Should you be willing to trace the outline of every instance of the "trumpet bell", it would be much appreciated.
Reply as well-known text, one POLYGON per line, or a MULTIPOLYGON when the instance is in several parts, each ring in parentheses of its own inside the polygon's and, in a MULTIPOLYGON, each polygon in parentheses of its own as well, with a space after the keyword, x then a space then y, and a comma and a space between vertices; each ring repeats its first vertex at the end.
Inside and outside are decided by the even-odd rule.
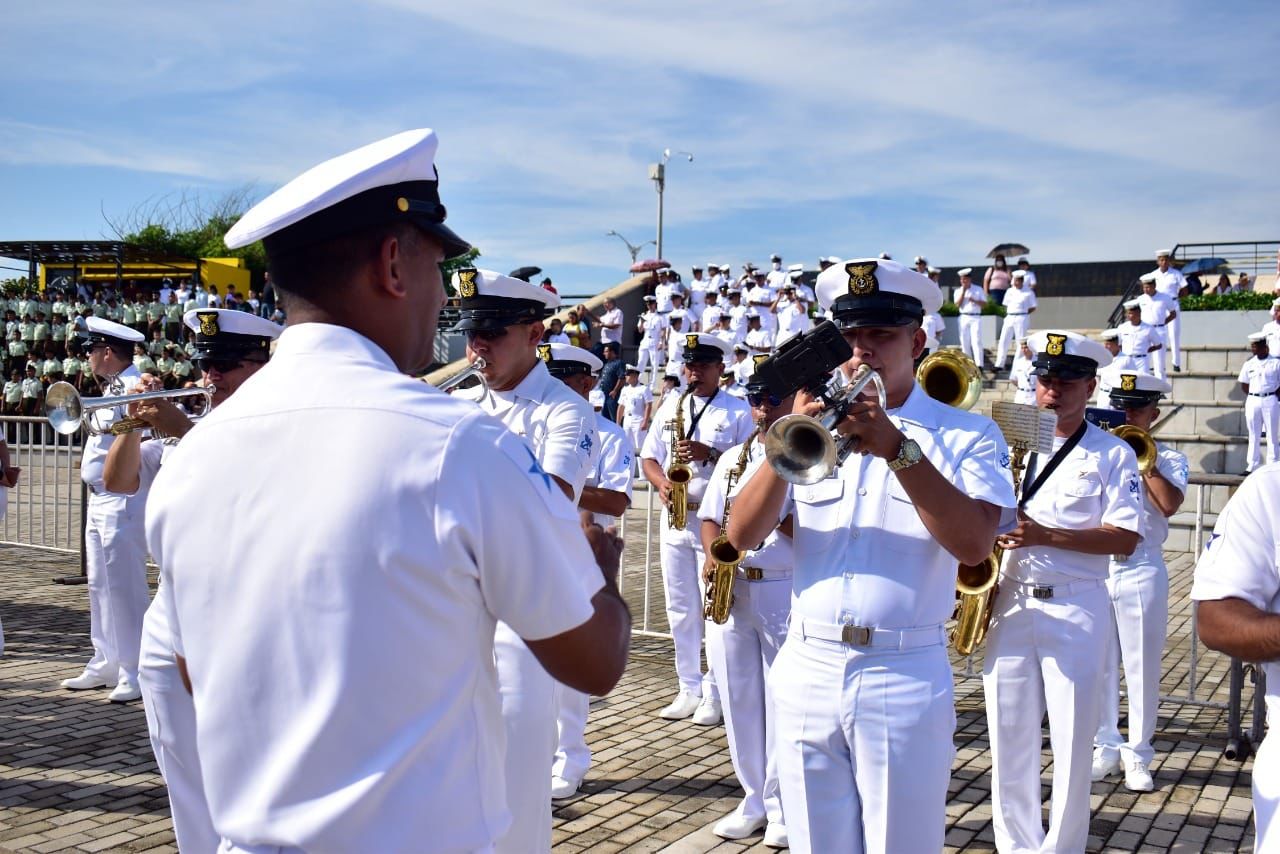
POLYGON ((765 449, 766 459, 781 479, 796 485, 809 485, 823 479, 836 467, 838 450, 834 436, 819 421, 809 416, 794 413, 779 418, 765 434, 765 449))
POLYGON ((938 401, 962 410, 969 410, 978 402, 982 391, 982 377, 977 365, 968 356, 953 350, 939 350, 925 358, 917 368, 916 377, 917 381, 929 396, 938 401))
POLYGON ((46 417, 52 428, 61 435, 71 435, 79 431, 84 413, 80 395, 73 385, 64 381, 60 381, 51 385, 46 393, 45 404, 46 417))
POLYGON ((1113 435, 1123 440, 1134 450, 1138 463, 1139 472, 1144 475, 1153 469, 1157 460, 1157 448, 1154 440, 1148 431, 1134 425, 1122 424, 1112 431, 1113 435))

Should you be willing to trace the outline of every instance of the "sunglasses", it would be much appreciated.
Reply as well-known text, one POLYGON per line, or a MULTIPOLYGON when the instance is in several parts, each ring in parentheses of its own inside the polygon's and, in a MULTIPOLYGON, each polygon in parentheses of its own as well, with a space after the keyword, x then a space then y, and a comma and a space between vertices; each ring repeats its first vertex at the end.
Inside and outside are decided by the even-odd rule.
POLYGON ((504 327, 499 329, 479 330, 466 330, 464 333, 468 341, 480 340, 487 341, 492 341, 500 339, 508 334, 508 328, 504 327))
POLYGON ((769 406, 774 407, 781 405, 783 399, 771 393, 764 393, 748 392, 746 398, 748 402, 751 406, 760 406, 767 402, 769 406))
POLYGON ((236 369, 245 364, 264 364, 266 360, 254 359, 202 357, 195 360, 197 367, 204 372, 212 370, 225 374, 236 369))

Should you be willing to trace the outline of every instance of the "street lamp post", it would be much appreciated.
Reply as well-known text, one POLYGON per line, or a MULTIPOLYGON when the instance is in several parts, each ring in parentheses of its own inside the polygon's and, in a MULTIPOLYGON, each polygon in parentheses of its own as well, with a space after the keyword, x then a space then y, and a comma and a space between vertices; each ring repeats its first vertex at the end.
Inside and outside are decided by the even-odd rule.
POLYGON ((652 240, 645 241, 638 245, 631 244, 623 235, 613 230, 609 230, 605 236, 616 236, 625 244, 631 256, 633 265, 637 262, 639 251, 646 245, 656 242, 652 240))
MULTIPOLYGON (((669 148, 664 150, 660 162, 655 164, 651 164, 649 168, 649 178, 654 181, 658 199, 656 252, 658 258, 663 258, 663 200, 665 185, 665 167, 673 152, 669 148)), ((693 154, 685 151, 678 151, 674 154, 685 156, 689 162, 693 162, 693 154)))

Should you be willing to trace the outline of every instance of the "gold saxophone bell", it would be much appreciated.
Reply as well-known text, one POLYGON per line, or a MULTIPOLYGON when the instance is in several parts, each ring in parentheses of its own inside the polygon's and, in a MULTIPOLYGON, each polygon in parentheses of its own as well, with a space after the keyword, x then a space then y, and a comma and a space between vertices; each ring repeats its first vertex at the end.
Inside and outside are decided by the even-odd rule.
POLYGON ((1111 431, 1113 435, 1125 441, 1134 451, 1137 458, 1139 473, 1145 475, 1153 469, 1157 461, 1157 447, 1154 439, 1147 430, 1133 425, 1123 424, 1111 431))
POLYGON ((709 554, 713 564, 713 571, 705 593, 704 618, 721 625, 728 621, 733 600, 733 587, 737 569, 746 555, 732 545, 726 534, 731 502, 729 495, 735 483, 743 476, 750 456, 750 450, 761 430, 758 426, 745 443, 736 463, 726 474, 725 503, 720 526, 722 533, 711 542, 709 554))
POLYGON ((944 349, 933 353, 922 360, 916 371, 916 380, 930 397, 943 403, 964 410, 970 410, 979 400, 983 388, 980 370, 971 358, 957 351, 944 349))
POLYGON ((677 460, 678 443, 684 439, 684 405, 686 400, 694 390, 691 384, 678 399, 669 448, 670 461, 665 475, 670 485, 668 525, 670 529, 683 530, 687 523, 688 485, 693 477, 693 469, 688 464, 677 460))

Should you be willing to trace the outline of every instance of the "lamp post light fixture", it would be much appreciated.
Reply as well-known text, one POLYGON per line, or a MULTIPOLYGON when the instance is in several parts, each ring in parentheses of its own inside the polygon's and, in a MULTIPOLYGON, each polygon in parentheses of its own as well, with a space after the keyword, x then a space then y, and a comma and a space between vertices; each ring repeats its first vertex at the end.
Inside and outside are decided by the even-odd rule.
POLYGON ((606 236, 616 236, 625 244, 631 256, 633 266, 637 261, 640 250, 646 245, 656 243, 652 240, 645 241, 638 245, 632 244, 621 234, 616 231, 611 229, 606 234, 606 236))
MULTIPOLYGON (((664 150, 660 162, 655 164, 651 164, 649 168, 649 178, 654 181, 658 199, 657 233, 656 246, 657 258, 663 258, 663 198, 665 186, 665 167, 673 152, 669 148, 664 150)), ((686 157, 688 162, 692 162, 694 154, 684 151, 678 151, 674 154, 686 157)))

